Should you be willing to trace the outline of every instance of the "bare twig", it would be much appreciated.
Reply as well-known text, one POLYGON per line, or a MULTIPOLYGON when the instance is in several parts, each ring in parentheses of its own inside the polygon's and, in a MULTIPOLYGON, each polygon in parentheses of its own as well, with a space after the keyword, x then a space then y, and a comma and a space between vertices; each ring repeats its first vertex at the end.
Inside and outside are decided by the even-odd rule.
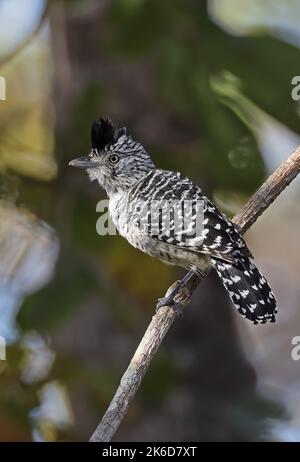
MULTIPOLYGON (((168 331, 176 318, 176 314, 172 308, 164 306, 153 317, 129 365, 122 378, 119 386, 103 418, 89 441, 96 442, 109 442, 112 438, 124 418, 128 408, 136 393, 144 376, 162 341, 168 331)), ((239 228, 242 233, 246 232, 257 219, 274 201, 278 196, 290 183, 297 175, 300 170, 300 146, 291 155, 266 181, 252 197, 235 217, 233 221, 239 228)), ((200 280, 199 276, 194 276, 189 282, 180 292, 179 300, 182 308, 191 297, 200 280)), ((166 295, 173 289, 174 283, 168 290, 166 295)), ((209 272, 210 267, 208 267, 203 277, 209 272)))

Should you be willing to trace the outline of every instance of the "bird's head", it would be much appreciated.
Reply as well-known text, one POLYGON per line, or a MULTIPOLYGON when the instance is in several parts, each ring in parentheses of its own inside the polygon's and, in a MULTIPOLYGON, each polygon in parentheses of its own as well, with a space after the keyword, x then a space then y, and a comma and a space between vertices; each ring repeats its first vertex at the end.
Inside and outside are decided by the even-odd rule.
POLYGON ((152 161, 142 145, 134 140, 128 135, 125 127, 118 128, 108 119, 101 118, 93 122, 91 132, 91 150, 87 156, 78 158, 71 161, 69 165, 87 170, 91 182, 95 180, 110 194, 119 191, 123 191, 131 187, 137 181, 147 174, 151 170, 155 167, 152 161))

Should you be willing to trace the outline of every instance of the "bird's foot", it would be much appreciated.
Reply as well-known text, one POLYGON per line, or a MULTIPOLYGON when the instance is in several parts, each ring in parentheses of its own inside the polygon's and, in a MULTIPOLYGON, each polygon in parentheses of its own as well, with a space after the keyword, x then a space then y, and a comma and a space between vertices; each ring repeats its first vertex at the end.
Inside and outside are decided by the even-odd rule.
POLYGON ((175 313, 177 318, 180 319, 183 317, 182 310, 182 303, 180 303, 180 301, 175 300, 177 294, 178 296, 178 290, 177 290, 180 283, 180 281, 176 281, 168 290, 165 297, 161 298, 159 298, 156 307, 156 313, 164 306, 168 306, 172 308, 173 309, 175 313))
POLYGON ((161 298, 159 298, 156 307, 156 314, 162 307, 166 306, 170 306, 168 307, 172 308, 178 319, 182 319, 183 315, 181 306, 183 306, 179 303, 177 301, 176 303, 173 296, 172 295, 168 295, 168 296, 161 298))

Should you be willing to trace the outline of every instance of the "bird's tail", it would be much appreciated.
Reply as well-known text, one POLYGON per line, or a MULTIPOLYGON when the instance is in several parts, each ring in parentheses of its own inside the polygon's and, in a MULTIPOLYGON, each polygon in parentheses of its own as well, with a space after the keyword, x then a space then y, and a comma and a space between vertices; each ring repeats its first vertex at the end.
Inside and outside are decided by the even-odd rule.
POLYGON ((276 306, 276 300, 272 291, 266 280, 254 264, 245 256, 241 256, 234 265, 217 259, 212 259, 213 264, 227 291, 232 301, 240 314, 250 320, 255 324, 260 323, 275 322, 276 306))

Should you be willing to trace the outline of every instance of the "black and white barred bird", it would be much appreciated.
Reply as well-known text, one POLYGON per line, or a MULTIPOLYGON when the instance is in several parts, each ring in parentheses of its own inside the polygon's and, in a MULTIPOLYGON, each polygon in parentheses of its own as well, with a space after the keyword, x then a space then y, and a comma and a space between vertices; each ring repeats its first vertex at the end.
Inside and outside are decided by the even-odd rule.
MULTIPOLYGON (((238 312, 255 324, 275 321, 276 301, 272 291, 265 278, 251 261, 252 256, 234 224, 223 214, 202 194, 201 189, 179 173, 157 169, 143 146, 131 138, 127 133, 126 128, 116 128, 109 119, 100 118, 92 123, 92 147, 89 155, 71 161, 69 165, 86 169, 91 181, 96 180, 106 191, 109 198, 109 209, 111 217, 119 232, 130 244, 146 253, 167 263, 177 265, 198 273, 208 265, 212 265, 216 270, 238 312)), ((175 300, 168 300, 171 305, 175 300)))

